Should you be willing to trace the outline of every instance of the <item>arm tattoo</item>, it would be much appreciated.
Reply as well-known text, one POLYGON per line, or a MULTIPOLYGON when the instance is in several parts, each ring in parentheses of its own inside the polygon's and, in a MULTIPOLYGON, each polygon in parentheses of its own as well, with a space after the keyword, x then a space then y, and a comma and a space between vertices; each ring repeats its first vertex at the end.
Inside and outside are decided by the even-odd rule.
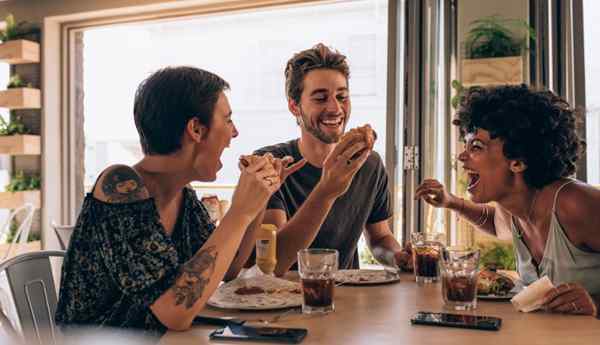
POLYGON ((173 288, 176 298, 176 306, 185 303, 186 308, 190 309, 201 296, 205 288, 209 281, 209 278, 215 268, 215 261, 218 254, 214 245, 202 249, 183 265, 173 288))
POLYGON ((143 199, 146 197, 145 186, 138 174, 131 168, 126 166, 121 166, 115 168, 108 172, 102 183, 102 192, 107 196, 107 201, 112 203, 127 202, 131 202, 143 199))

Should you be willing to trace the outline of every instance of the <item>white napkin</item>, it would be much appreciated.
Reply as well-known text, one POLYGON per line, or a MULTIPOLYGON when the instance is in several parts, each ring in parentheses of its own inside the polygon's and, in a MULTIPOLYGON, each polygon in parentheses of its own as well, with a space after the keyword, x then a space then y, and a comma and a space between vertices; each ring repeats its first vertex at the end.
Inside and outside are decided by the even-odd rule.
POLYGON ((243 279, 247 279, 255 277, 264 276, 268 276, 260 270, 260 269, 257 265, 253 265, 251 268, 242 270, 238 276, 237 278, 243 279))
POLYGON ((547 292, 554 288, 554 286, 548 277, 545 276, 526 287, 519 293, 512 298, 511 302, 516 309, 523 312, 529 312, 534 311, 538 309, 542 306, 543 300, 547 292))

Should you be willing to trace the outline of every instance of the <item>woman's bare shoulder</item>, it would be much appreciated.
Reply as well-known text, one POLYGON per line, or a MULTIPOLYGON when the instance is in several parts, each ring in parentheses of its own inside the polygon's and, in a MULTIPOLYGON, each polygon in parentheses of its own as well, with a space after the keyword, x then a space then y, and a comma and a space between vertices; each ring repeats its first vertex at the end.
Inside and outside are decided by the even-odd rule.
POLYGON ((558 193, 555 211, 559 221, 567 231, 575 237, 580 239, 589 246, 600 251, 600 188, 578 181, 567 185, 558 193))

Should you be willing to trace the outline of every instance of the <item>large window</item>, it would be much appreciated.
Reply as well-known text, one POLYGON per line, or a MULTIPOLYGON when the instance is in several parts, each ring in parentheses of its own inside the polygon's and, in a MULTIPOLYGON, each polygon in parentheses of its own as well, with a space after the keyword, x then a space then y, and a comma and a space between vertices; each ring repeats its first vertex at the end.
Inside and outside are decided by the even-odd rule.
POLYGON ((600 23, 598 20, 598 13, 600 13, 600 2, 593 0, 585 0, 583 4, 584 26, 584 32, 585 84, 586 92, 585 96, 586 100, 586 130, 587 152, 587 177, 588 183, 600 185, 600 93, 595 91, 600 83, 600 62, 597 57, 600 56, 600 23))
POLYGON ((380 135, 375 148, 385 158, 386 123, 387 23, 387 0, 364 0, 283 8, 263 9, 250 12, 221 14, 156 22, 148 22, 88 29, 83 31, 83 89, 84 93, 85 189, 89 190, 98 175, 107 165, 115 163, 131 164, 142 158, 132 114, 133 98, 137 85, 152 72, 162 67, 172 65, 192 65, 217 73, 231 84, 229 95, 235 123, 241 134, 223 154, 223 166, 215 183, 198 185, 199 194, 212 193, 229 200, 238 178, 237 157, 263 146, 299 137, 299 130, 288 110, 285 96, 283 71, 287 60, 296 52, 322 42, 339 50, 348 56, 351 69, 350 88, 353 108, 349 127, 370 123, 380 135))

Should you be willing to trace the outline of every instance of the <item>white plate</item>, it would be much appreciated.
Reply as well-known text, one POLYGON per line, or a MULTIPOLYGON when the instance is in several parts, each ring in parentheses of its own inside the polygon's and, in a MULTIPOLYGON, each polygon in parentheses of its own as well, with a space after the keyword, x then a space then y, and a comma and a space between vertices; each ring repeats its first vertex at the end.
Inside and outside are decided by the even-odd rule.
POLYGON ((352 269, 350 270, 341 270, 337 272, 336 277, 336 281, 345 285, 371 285, 391 283, 400 281, 399 275, 394 275, 393 273, 389 273, 384 270, 358 269, 352 269))
POLYGON ((207 304, 214 307, 225 309, 250 310, 258 310, 281 309, 300 306, 302 305, 302 296, 300 284, 286 280, 270 276, 259 276, 251 278, 236 279, 232 281, 221 285, 215 292, 208 301, 207 304), (258 287, 264 290, 264 292, 255 294, 243 295, 236 293, 236 290, 244 287, 258 287))

